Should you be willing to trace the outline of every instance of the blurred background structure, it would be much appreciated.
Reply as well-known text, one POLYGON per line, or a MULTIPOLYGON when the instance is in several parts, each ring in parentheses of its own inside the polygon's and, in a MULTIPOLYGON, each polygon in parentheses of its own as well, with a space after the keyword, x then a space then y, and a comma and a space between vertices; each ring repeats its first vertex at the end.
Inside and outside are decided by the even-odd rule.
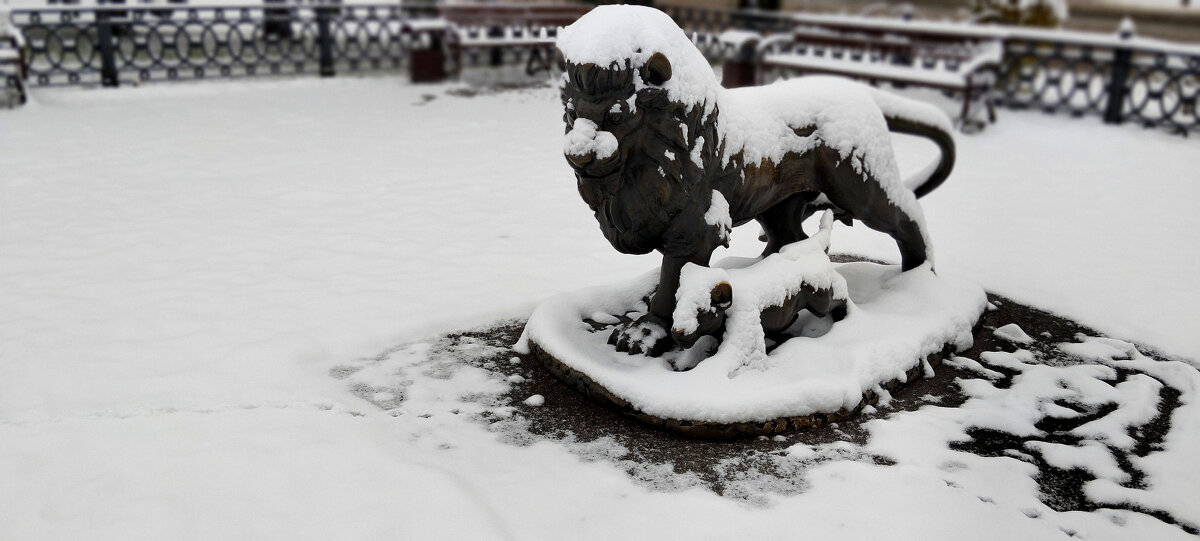
MULTIPOLYGON (((811 73, 835 74, 900 88, 926 88, 952 95, 962 103, 958 120, 963 129, 978 129, 996 120, 995 106, 1038 109, 1077 116, 1096 113, 1112 124, 1130 121, 1183 133, 1200 129, 1197 100, 1200 89, 1200 11, 1187 0, 1040 0, 925 0, 918 2, 872 2, 868 0, 641 0, 667 11, 724 74, 727 87, 754 84, 811 73)), ((118 85, 197 79, 300 75, 334 76, 354 73, 407 72, 414 82, 440 81, 480 68, 495 77, 508 69, 529 81, 543 81, 553 69, 556 31, 589 10, 595 3, 506 1, 474 2, 331 0, 8 0, 0 14, 0 71, 9 105, 24 103, 28 87, 118 85)))

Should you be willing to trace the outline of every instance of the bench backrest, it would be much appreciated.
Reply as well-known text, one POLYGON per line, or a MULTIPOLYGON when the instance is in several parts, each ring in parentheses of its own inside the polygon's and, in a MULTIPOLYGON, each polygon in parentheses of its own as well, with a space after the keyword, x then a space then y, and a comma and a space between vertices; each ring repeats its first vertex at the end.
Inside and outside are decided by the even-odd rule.
POLYGON ((815 15, 799 15, 794 18, 795 25, 791 36, 792 46, 812 46, 850 52, 854 57, 866 53, 873 57, 905 58, 924 63, 954 65, 975 61, 981 56, 991 54, 1000 38, 995 30, 953 23, 891 19, 870 19, 815 15))
POLYGON ((966 61, 977 56, 984 43, 977 39, 947 39, 946 37, 876 31, 866 32, 858 30, 842 31, 806 26, 793 30, 792 37, 796 45, 812 45, 874 53, 890 56, 898 56, 955 62, 966 61))

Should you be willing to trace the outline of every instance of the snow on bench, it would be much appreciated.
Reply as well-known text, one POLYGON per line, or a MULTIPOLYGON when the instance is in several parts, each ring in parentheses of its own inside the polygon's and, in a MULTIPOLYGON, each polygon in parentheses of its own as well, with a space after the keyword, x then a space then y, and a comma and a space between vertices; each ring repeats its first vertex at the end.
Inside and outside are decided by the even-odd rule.
POLYGON ((773 69, 785 72, 839 75, 878 84, 882 82, 927 87, 963 95, 963 103, 960 122, 964 125, 972 123, 971 106, 977 100, 983 101, 990 123, 995 121, 994 108, 989 96, 994 80, 994 71, 1002 60, 1003 51, 1001 37, 989 31, 944 23, 916 23, 909 21, 884 21, 828 16, 799 15, 794 19, 798 24, 792 33, 767 38, 759 47, 759 63, 764 70, 773 69))
POLYGON ((972 78, 980 68, 994 64, 999 61, 999 54, 982 56, 964 64, 960 64, 956 70, 949 70, 944 62, 934 67, 898 65, 860 57, 855 59, 845 57, 835 58, 826 56, 787 54, 769 54, 764 57, 764 62, 771 65, 813 72, 844 74, 853 78, 873 80, 882 80, 954 90, 967 90, 974 86, 972 78))
POLYGON ((569 5, 450 5, 439 8, 440 15, 453 24, 451 39, 452 54, 455 60, 455 72, 461 72, 463 51, 482 48, 490 51, 492 65, 502 64, 503 50, 529 49, 525 72, 530 75, 542 69, 548 70, 553 66, 554 48, 558 29, 573 22, 589 10, 589 6, 569 5))
POLYGON ((501 57, 503 49, 529 49, 526 71, 529 76, 542 69, 548 70, 553 66, 554 51, 557 29, 524 27, 510 27, 482 27, 454 28, 450 34, 452 51, 455 62, 455 72, 461 72, 463 64, 462 57, 464 51, 472 49, 487 49, 493 51, 491 65, 502 64, 501 57))

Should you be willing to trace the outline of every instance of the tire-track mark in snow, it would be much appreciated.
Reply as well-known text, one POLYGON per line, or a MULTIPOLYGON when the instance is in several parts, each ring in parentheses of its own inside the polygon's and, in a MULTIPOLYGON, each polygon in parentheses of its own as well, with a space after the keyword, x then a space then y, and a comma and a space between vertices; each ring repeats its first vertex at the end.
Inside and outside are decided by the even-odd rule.
POLYGON ((120 411, 103 411, 70 415, 61 415, 46 419, 18 419, 0 420, 0 425, 22 427, 82 420, 114 420, 135 419, 182 414, 219 414, 263 409, 307 411, 347 415, 361 418, 365 414, 339 404, 323 402, 297 402, 255 403, 207 407, 168 406, 160 407, 149 407, 120 411))

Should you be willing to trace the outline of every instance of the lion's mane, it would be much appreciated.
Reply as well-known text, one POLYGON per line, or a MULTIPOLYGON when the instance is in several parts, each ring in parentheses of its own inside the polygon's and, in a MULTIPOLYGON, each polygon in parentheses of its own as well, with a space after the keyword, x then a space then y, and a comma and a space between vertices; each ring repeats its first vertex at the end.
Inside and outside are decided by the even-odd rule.
POLYGON ((657 249, 665 253, 688 250, 690 246, 673 249, 678 244, 688 244, 694 232, 677 231, 672 226, 680 215, 686 213, 704 214, 711 202, 712 177, 721 173, 721 168, 709 163, 696 164, 693 155, 710 160, 720 155, 716 107, 707 110, 704 104, 690 106, 670 99, 666 90, 646 83, 640 70, 628 66, 628 61, 624 67, 614 64, 604 68, 591 64, 566 64, 561 93, 565 111, 564 120, 569 131, 573 122, 572 112, 567 105, 570 100, 595 99, 623 100, 636 95, 634 102, 642 114, 639 126, 618 138, 621 165, 619 173, 602 184, 577 174, 581 195, 593 210, 604 234, 618 250, 629 253, 645 253, 657 249))

